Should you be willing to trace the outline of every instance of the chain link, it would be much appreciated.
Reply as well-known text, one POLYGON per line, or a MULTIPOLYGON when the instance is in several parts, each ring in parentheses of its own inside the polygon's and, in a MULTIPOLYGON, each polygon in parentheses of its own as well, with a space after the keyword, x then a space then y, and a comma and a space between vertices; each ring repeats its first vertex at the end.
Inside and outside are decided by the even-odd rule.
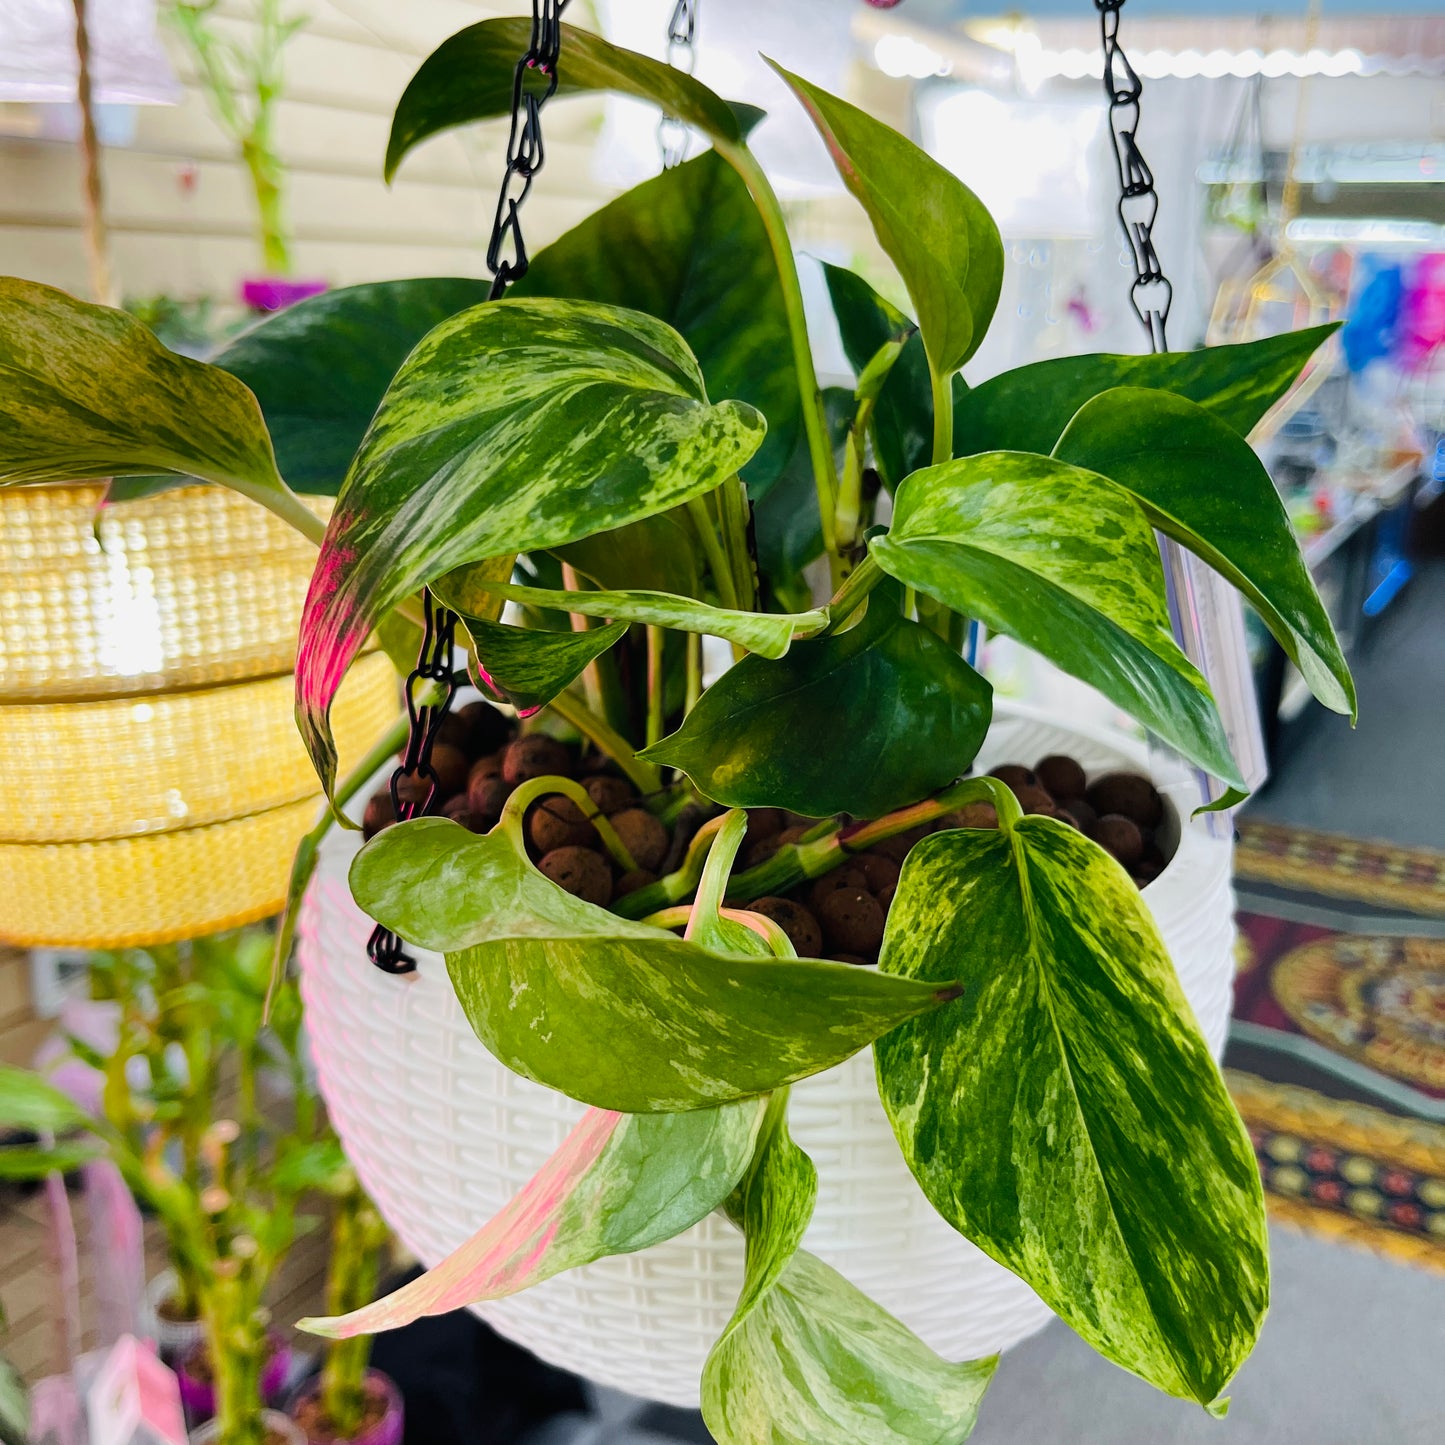
POLYGON ((1117 212, 1134 260, 1135 279, 1129 290, 1132 307, 1149 336, 1151 348, 1155 353, 1168 351, 1167 324, 1173 300, 1173 288, 1164 272, 1151 235, 1158 211, 1158 199, 1152 173, 1136 141, 1143 85, 1119 42, 1120 13, 1126 0, 1093 0, 1100 16, 1104 55, 1104 88, 1110 104, 1110 122, 1120 188, 1117 212))
MULTIPOLYGON (((558 88, 562 14, 571 0, 534 0, 530 46, 515 67, 506 168, 499 194, 486 260, 493 279, 489 298, 496 300, 527 271, 529 263, 519 214, 546 159, 540 112, 558 88)), ((453 654, 458 617, 423 591, 424 625, 418 660, 404 687, 410 727, 406 750, 390 781, 391 802, 398 823, 426 814, 436 799, 438 776, 431 762, 432 747, 455 694, 453 654)), ((368 941, 368 957, 383 971, 398 975, 413 973, 417 964, 394 933, 378 924, 368 941)))
MULTIPOLYGON (((696 41, 698 16, 702 0, 676 0, 669 23, 666 59, 669 65, 689 75, 693 74, 696 64, 696 41)), ((659 121, 658 134, 664 169, 673 169, 687 158, 691 136, 687 124, 678 118, 664 114, 659 121)))

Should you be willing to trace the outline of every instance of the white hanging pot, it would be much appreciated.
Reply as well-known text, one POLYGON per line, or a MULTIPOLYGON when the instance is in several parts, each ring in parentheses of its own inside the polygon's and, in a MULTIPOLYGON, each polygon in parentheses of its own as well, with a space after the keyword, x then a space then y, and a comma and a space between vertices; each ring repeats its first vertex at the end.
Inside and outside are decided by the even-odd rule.
MULTIPOLYGON (((346 873, 358 845, 356 833, 332 832, 301 914, 299 944, 303 996, 323 1093, 333 1121, 362 1182, 399 1238, 428 1267, 440 1262, 490 1218, 532 1177, 580 1117, 584 1106, 507 1071, 476 1039, 453 993, 442 958, 421 952, 417 975, 398 980, 370 966, 364 949, 372 924, 350 899, 346 873)), ((1052 1314, 1027 1285, 974 1248, 937 1215, 908 1172, 877 1095, 870 1049, 793 1088, 789 1126, 819 1169, 819 1195, 805 1243, 950 1360, 972 1359, 1008 1348, 1043 1327, 1052 1314)), ((601 1260, 475 1310, 486 1321, 545 1360, 625 1392, 681 1406, 696 1406, 702 1363, 733 1312, 743 1278, 743 1239, 716 1214, 675 1239, 637 1254, 601 1260)), ((985 769, 1010 761, 1031 764, 1052 753, 1070 753, 1092 777, 1121 767, 1150 773, 1172 809, 1159 842, 1172 862, 1144 892, 1211 1049, 1221 1053, 1233 994, 1232 843, 1186 821, 1199 800, 1191 778, 1154 767, 1144 746, 1115 734, 1067 727, 1033 710, 1001 703, 979 761, 985 769)))

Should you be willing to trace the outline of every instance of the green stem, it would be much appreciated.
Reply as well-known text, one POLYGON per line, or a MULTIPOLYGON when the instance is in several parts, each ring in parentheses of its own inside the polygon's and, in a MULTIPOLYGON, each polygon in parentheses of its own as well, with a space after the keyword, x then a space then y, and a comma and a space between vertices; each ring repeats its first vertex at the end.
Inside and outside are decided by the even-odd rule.
POLYGON ((932 461, 935 466, 953 460, 953 441, 954 425, 952 383, 952 376, 930 366, 933 399, 934 421, 932 461))
POLYGON ((733 809, 715 821, 718 827, 709 831, 709 843, 704 869, 691 911, 686 937, 692 939, 700 926, 705 926, 721 909, 726 894, 729 874, 747 829, 747 814, 742 809, 733 809))
POLYGON ((875 408, 876 399, 870 396, 860 400, 847 439, 844 470, 840 488, 835 521, 838 552, 845 566, 849 565, 850 555, 858 544, 862 509, 862 480, 864 468, 866 439, 875 408))
POLYGON ((326 534, 326 523, 309 509, 302 501, 278 476, 273 485, 258 485, 249 480, 215 474, 211 479, 228 486, 264 506, 280 519, 288 523, 316 546, 321 546, 326 534))
POLYGON ((693 837, 682 863, 675 872, 614 902, 611 911, 624 918, 638 919, 681 902, 695 891, 702 877, 706 860, 714 839, 723 824, 723 817, 716 817, 705 822, 693 837))
POLYGON ((695 633, 686 633, 686 687, 684 707, 685 715, 690 713, 697 704, 702 694, 702 637, 695 633))
POLYGON ((545 776, 528 780, 518 786, 508 798, 497 826, 512 834, 519 848, 524 848, 522 827, 526 811, 534 801, 544 796, 562 795, 574 802, 597 831, 602 842, 614 860, 624 872, 637 871, 637 865, 623 841, 583 787, 574 780, 558 776, 545 776))
POLYGON ((662 784, 657 766, 638 758, 630 743, 586 706, 581 699, 570 693, 562 693, 549 704, 556 713, 591 741, 603 752, 615 761, 638 790, 645 795, 656 792, 662 784))
POLYGON ((649 625, 646 629, 647 657, 647 679, 648 699, 646 729, 646 742, 649 747, 661 740, 664 730, 664 701, 665 679, 663 660, 663 652, 665 635, 663 627, 649 625))
POLYGON ((747 186, 763 222, 777 266, 790 335, 816 489, 824 542, 835 570, 837 565, 835 508, 838 480, 825 409, 808 336, 805 307, 796 262, 781 206, 765 172, 744 143, 715 142, 719 154, 735 168, 747 186))
POLYGON ((724 607, 734 610, 740 610, 740 601, 735 584, 733 571, 706 503, 702 498, 692 498, 686 505, 701 544, 721 602, 724 607))
MULTIPOLYGON (((587 705, 594 713, 605 714, 606 710, 604 702, 600 676, 595 659, 584 668, 582 680, 587 705)), ((576 570, 570 564, 562 563, 561 571, 564 590, 575 592, 582 589, 576 570)), ((571 630, 575 633, 585 633, 591 628, 591 622, 584 614, 568 613, 571 630)))
POLYGON ((862 605, 869 595, 884 579, 885 575, 874 558, 870 554, 865 556, 835 593, 828 606, 830 632, 837 632, 842 626, 862 605))

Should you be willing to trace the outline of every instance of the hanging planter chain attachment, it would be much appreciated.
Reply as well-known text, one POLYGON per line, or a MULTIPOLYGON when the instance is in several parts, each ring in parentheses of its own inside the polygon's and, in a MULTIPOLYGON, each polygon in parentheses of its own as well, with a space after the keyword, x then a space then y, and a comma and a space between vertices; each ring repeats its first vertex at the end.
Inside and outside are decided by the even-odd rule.
MULTIPOLYGON (((529 262, 519 214, 546 159, 540 113, 558 88, 562 14, 570 0, 534 0, 530 45, 515 67, 507 158, 486 258, 493 280, 489 299, 496 300, 528 270, 529 262), (545 84, 528 83, 532 76, 542 76, 545 84)), ((390 781, 391 802, 398 823, 427 814, 438 797, 438 777, 431 761, 432 748, 457 689, 452 660, 458 618, 424 590, 424 628, 417 664, 408 676, 404 691, 410 726, 406 750, 390 781)), ((413 973, 417 965, 395 933, 377 924, 368 941, 367 954, 374 965, 393 976, 413 973)))
MULTIPOLYGON (((676 0, 669 24, 666 57, 668 64, 688 75, 693 74, 696 64, 696 35, 701 0, 676 0)), ((664 114, 659 120, 658 137, 664 169, 671 169, 681 164, 687 157, 690 141, 690 134, 687 124, 678 118, 664 114)))

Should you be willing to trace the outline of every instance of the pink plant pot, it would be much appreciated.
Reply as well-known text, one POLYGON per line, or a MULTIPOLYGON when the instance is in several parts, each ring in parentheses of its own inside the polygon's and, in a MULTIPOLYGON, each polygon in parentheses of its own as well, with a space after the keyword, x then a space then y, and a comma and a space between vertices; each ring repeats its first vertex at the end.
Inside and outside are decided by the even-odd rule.
MULTIPOLYGON (((367 1371, 366 1380, 370 1390, 383 1396, 386 1402, 386 1411, 382 1418, 361 1434, 352 1438, 348 1445, 402 1445, 404 1433, 404 1412, 402 1399, 394 1382, 382 1372, 372 1369, 367 1371)), ((319 1380, 312 1380, 291 1404, 290 1413, 295 1420, 306 1401, 315 1399, 319 1391, 319 1380)), ((307 1445, 334 1445, 334 1439, 329 1435, 325 1437, 310 1437, 307 1445)))
POLYGON ((328 289, 329 283, 319 279, 297 279, 261 276, 244 278, 241 284, 240 295, 243 303, 254 310, 269 312, 279 311, 309 297, 322 293, 328 289))
MULTIPOLYGON (((193 1371, 192 1363, 197 1354, 207 1349, 207 1343, 203 1338, 180 1360, 177 1371, 182 1401, 191 1420, 197 1422, 208 1420, 215 1412, 215 1394, 213 1381, 193 1371)), ((260 1390, 263 1402, 268 1402, 277 1396, 285 1385, 291 1366, 291 1351, 279 1334, 272 1332, 269 1336, 271 1351, 261 1371, 260 1390)))

